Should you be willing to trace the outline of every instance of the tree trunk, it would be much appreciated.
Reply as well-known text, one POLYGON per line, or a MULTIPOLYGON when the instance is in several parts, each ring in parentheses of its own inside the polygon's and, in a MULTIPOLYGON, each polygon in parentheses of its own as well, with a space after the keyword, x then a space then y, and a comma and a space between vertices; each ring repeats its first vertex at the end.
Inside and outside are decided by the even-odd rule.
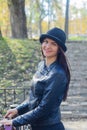
POLYGON ((27 30, 26 23, 25 8, 25 0, 8 0, 8 5, 10 13, 10 20, 11 24, 12 36, 14 38, 27 38, 27 30))
POLYGON ((40 16, 39 18, 39 22, 37 23, 39 23, 38 28, 39 26, 39 35, 43 34, 42 33, 42 20, 40 16))
POLYGON ((69 27, 69 1, 71 0, 66 0, 66 7, 65 20, 65 28, 66 38, 68 41, 68 37, 69 27))
POLYGON ((1 29, 0 27, 0 38, 2 38, 2 34, 1 29))

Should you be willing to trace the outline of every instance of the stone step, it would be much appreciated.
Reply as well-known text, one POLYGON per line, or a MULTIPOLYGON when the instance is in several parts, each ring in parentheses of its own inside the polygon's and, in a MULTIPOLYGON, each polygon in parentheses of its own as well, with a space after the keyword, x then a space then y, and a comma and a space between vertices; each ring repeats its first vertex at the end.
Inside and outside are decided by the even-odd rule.
POLYGON ((82 113, 80 112, 79 112, 75 113, 77 112, 67 111, 61 111, 61 118, 64 119, 71 119, 69 120, 74 119, 87 119, 87 112, 83 112, 82 113))
POLYGON ((79 89, 75 89, 73 88, 69 90, 68 96, 83 96, 84 98, 87 97, 87 89, 82 89, 84 90, 79 89))
MULTIPOLYGON (((82 95, 76 95, 72 96, 74 95, 69 95, 66 102, 71 102, 72 100, 76 102, 79 102, 80 100, 80 104, 82 102, 86 102, 87 100, 87 95, 83 96, 85 95, 81 96, 82 95)), ((63 103, 64 103, 64 102, 63 101, 63 103)), ((73 103, 73 102, 72 101, 72 103, 73 103)))
POLYGON ((87 86, 86 85, 82 86, 80 84, 80 88, 79 86, 77 87, 78 86, 74 87, 76 86, 73 87, 73 86, 69 88, 68 95, 72 94, 71 95, 74 93, 79 95, 79 93, 84 93, 82 94, 87 93, 87 86), (83 90, 82 88, 83 86, 83 90))
POLYGON ((73 97, 75 96, 70 96, 68 97, 66 102, 62 102, 63 107, 64 105, 68 106, 66 105, 70 105, 74 104, 72 105, 77 104, 75 105, 84 104, 86 105, 85 101, 86 102, 87 102, 86 98, 87 100, 87 97, 77 96, 73 97))
POLYGON ((63 102, 61 105, 60 110, 61 108, 62 117, 64 118, 68 118, 66 119, 71 118, 77 118, 75 119, 80 118, 87 118, 87 102, 84 102, 78 103, 79 102, 75 103, 71 103, 71 104, 67 102, 63 102))
POLYGON ((87 109, 84 108, 87 108, 87 102, 84 102, 78 103, 79 102, 75 103, 71 103, 71 104, 67 102, 61 104, 61 109, 67 110, 67 108, 73 110, 74 109, 75 111, 74 107, 75 108, 79 110, 84 109, 82 110, 87 110, 87 109))

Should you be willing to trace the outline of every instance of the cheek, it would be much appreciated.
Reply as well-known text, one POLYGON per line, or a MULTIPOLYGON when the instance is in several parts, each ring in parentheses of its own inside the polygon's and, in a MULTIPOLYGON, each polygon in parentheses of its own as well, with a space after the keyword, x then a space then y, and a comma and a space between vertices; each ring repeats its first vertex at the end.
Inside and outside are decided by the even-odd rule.
POLYGON ((59 51, 59 47, 58 47, 54 49, 54 50, 57 55, 59 51))

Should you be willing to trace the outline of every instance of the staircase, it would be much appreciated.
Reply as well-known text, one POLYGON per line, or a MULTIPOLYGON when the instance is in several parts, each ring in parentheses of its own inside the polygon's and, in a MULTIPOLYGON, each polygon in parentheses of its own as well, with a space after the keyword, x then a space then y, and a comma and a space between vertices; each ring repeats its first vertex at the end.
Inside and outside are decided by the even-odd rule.
POLYGON ((87 42, 75 42, 73 43, 67 43, 67 46, 68 50, 66 54, 68 58, 71 68, 71 80, 70 87, 68 95, 67 101, 62 103, 61 108, 62 119, 86 119, 87 117, 87 42))

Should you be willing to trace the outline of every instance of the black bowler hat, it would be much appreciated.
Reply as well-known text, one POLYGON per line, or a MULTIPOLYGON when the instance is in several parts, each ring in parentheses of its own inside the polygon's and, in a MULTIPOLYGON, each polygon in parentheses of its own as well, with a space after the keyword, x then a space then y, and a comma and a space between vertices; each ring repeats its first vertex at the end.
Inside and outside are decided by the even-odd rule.
POLYGON ((59 28, 56 27, 51 29, 45 34, 41 34, 40 38, 39 39, 40 43, 42 43, 45 38, 49 38, 53 40, 62 48, 64 52, 68 49, 67 48, 65 45, 66 39, 66 35, 64 31, 59 28))

